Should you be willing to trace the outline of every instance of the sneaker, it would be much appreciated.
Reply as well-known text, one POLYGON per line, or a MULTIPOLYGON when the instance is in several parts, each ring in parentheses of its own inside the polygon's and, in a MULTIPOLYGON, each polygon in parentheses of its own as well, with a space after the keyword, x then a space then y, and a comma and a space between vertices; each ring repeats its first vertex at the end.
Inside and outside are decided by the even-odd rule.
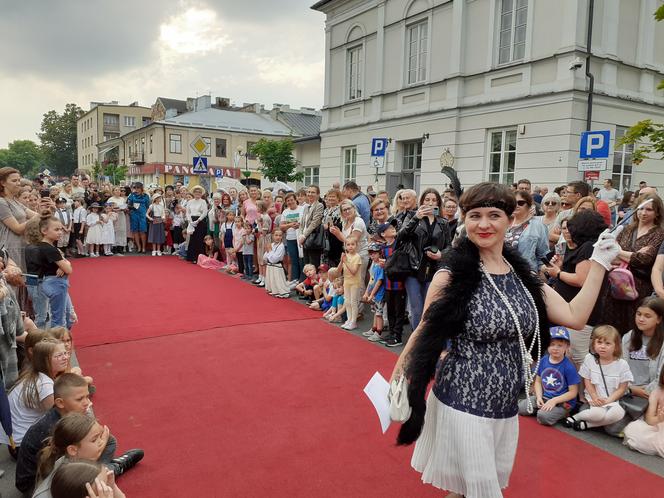
POLYGON ((262 279, 260 277, 252 281, 252 283, 257 285, 261 283, 262 279))
POLYGON ((152 251, 152 254, 150 255, 155 256, 157 255, 157 251, 152 251))
POLYGON ((379 342, 384 339, 376 332, 375 332, 370 336, 369 335, 368 340, 371 342, 379 342))
POLYGON ((353 330, 357 329, 357 325, 356 322, 349 322, 345 329, 350 331, 353 330))
POLYGON ((299 281, 295 280, 288 283, 289 288, 292 290, 297 286, 298 282, 299 281))
POLYGON ((264 288, 265 286, 265 284, 262 280, 258 285, 257 283, 257 287, 264 288))
POLYGON ((161 251, 157 251, 157 256, 162 256, 162 252, 161 251))
POLYGON ((370 337, 375 334, 375 333, 374 329, 372 329, 362 333, 363 336, 366 337, 370 337))
POLYGON ((125 257, 124 256, 126 255, 123 253, 116 253, 115 256, 125 257))
POLYGON ((343 329, 346 329, 350 322, 350 320, 347 320, 347 321, 343 323, 340 327, 343 329))
POLYGON ((397 347, 402 345, 402 340, 397 338, 393 336, 391 336, 385 341, 385 345, 388 347, 397 347))

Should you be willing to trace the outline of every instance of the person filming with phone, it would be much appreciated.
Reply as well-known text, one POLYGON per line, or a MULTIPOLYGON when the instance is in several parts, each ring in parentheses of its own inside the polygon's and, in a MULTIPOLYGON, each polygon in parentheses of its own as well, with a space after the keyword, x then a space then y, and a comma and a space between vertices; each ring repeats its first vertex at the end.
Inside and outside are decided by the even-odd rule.
POLYGON ((424 190, 420 198, 419 208, 410 217, 405 219, 397 237, 397 247, 401 245, 413 252, 411 260, 420 262, 411 275, 406 279, 405 286, 410 306, 410 321, 414 331, 421 319, 426 294, 441 259, 441 253, 450 244, 450 234, 447 221, 441 216, 442 198, 436 189, 429 188, 424 190))
POLYGON ((549 251, 548 238, 548 231, 543 223, 538 217, 534 217, 531 208, 533 204, 532 196, 527 191, 518 191, 515 193, 516 199, 516 206, 514 210, 511 225, 507 231, 505 237, 505 244, 509 247, 517 249, 521 256, 528 261, 533 271, 537 272, 541 265, 541 259, 545 257, 549 251))

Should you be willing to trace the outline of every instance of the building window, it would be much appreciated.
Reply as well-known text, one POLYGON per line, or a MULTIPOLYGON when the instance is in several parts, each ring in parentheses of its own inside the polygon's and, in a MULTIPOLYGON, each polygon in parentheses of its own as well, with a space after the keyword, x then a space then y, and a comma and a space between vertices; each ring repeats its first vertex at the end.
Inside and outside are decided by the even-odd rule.
POLYGON ((145 137, 142 137, 141 139, 141 143, 140 152, 143 154, 145 150, 145 137))
POLYGON ((116 127, 120 126, 119 125, 119 115, 111 114, 104 114, 103 117, 103 121, 105 126, 116 127))
POLYGON ((209 137, 202 137, 202 139, 205 143, 206 145, 206 149, 202 155, 206 157, 210 157, 211 155, 211 138, 209 137))
POLYGON ((511 185, 514 181, 514 166, 516 163, 516 130, 504 130, 500 131, 491 131, 490 140, 491 147, 489 151, 489 181, 511 185))
POLYGON ((131 116, 125 116, 124 119, 124 126, 129 127, 135 127, 135 117, 131 116))
POLYGON ((312 167, 304 167, 304 186, 315 185, 319 185, 319 166, 314 166, 312 167))
POLYGON ((501 0, 499 31, 499 50, 498 54, 499 64, 506 63, 523 59, 525 55, 526 32, 528 0, 501 0))
POLYGON ((153 152, 153 134, 150 134, 149 139, 149 153, 152 154, 153 152))
POLYGON ((246 148, 247 159, 251 160, 255 160, 257 157, 256 155, 251 152, 252 148, 256 145, 256 142, 247 142, 247 150, 246 148))
POLYGON ((408 73, 407 77, 408 85, 425 81, 427 77, 428 24, 428 22, 424 22, 408 27, 408 73))
MULTIPOLYGON (((633 144, 625 144, 614 150, 612 173, 612 179, 614 187, 615 188, 622 192, 628 190, 630 190, 632 178, 632 156, 634 149, 633 144)), ((624 136, 627 130, 627 127, 616 127, 616 132, 615 136, 617 140, 624 136)))
POLYGON ((348 50, 347 56, 348 72, 348 99, 351 100, 362 98, 362 73, 363 69, 362 64, 362 45, 348 50))
POLYGON ((403 147, 403 157, 402 170, 412 170, 421 169, 422 140, 418 140, 416 141, 408 142, 404 142, 403 147))
POLYGON ((149 125, 151 121, 150 118, 146 117, 143 117, 142 120, 142 125, 143 127, 149 125))
POLYGON ((343 149, 343 183, 356 180, 357 158, 357 147, 348 147, 343 149))
POLYGON ((215 156, 218 157, 227 157, 227 143, 226 139, 215 138, 215 156))
POLYGON ((179 134, 169 134, 169 152, 172 153, 182 154, 181 143, 181 135, 179 134))

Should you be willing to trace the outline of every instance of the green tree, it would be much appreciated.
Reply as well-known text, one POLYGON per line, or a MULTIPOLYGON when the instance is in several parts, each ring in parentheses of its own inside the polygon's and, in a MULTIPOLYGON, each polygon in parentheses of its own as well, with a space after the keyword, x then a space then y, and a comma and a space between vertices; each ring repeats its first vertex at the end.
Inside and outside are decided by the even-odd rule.
POLYGON ((75 104, 69 102, 61 114, 54 110, 50 111, 43 115, 40 133, 37 134, 41 142, 42 151, 47 165, 56 175, 68 176, 77 168, 77 120, 85 112, 75 104))
POLYGON ((120 181, 125 179, 128 169, 127 165, 118 165, 115 163, 109 163, 104 165, 103 170, 103 174, 111 179, 111 181, 115 186, 120 181))
POLYGON ((30 140, 17 140, 10 143, 7 149, 0 149, 0 167, 13 167, 19 170, 23 176, 30 177, 36 175, 39 171, 44 161, 44 157, 40 148, 36 143, 30 140))
MULTIPOLYGON (((629 144, 634 145, 634 152, 632 157, 633 163, 638 165, 645 159, 664 159, 664 124, 660 123, 656 123, 649 119, 638 122, 629 129, 621 139, 616 142, 618 146, 629 144)), ((654 16, 656 21, 660 21, 664 20, 664 4, 655 11, 654 16)), ((658 89, 664 90, 664 79, 658 84, 658 89)))
POLYGON ((280 181, 284 182, 301 181, 304 176, 302 172, 297 172, 297 162, 293 155, 294 144, 291 139, 279 140, 274 140, 260 139, 248 152, 255 155, 260 159, 261 165, 259 169, 266 178, 270 181, 280 181))

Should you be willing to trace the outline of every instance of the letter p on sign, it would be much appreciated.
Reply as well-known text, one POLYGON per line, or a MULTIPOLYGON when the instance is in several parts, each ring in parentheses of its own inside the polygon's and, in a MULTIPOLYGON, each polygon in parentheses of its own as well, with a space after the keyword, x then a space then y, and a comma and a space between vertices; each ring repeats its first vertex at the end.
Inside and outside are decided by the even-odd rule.
POLYGON ((609 154, 610 138, 610 133, 609 129, 604 131, 586 131, 581 134, 580 151, 580 159, 591 159, 608 158, 609 154))

